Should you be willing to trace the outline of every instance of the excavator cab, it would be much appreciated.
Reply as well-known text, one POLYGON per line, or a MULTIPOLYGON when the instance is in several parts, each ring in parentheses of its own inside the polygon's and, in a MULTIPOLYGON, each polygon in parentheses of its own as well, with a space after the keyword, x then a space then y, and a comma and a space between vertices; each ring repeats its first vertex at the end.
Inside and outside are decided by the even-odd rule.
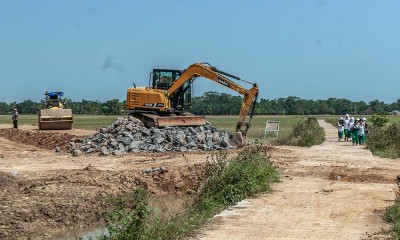
MULTIPOLYGON (((153 89, 157 89, 168 90, 173 83, 178 79, 184 71, 175 69, 153 69, 151 74, 152 78, 152 82, 150 85, 153 89)), ((178 111, 184 111, 190 109, 192 105, 192 89, 193 85, 191 80, 182 85, 176 92, 176 93, 171 96, 171 103, 173 108, 178 111)))

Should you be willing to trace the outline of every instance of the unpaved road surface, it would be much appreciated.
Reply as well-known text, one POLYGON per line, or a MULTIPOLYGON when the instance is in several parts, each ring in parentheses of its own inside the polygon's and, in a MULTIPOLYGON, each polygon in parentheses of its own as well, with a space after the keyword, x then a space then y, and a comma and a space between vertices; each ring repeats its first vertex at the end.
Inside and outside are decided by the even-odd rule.
POLYGON ((273 193, 262 195, 255 199, 248 199, 214 217, 206 227, 202 229, 195 239, 337 239, 382 239, 391 238, 379 232, 386 227, 382 217, 384 209, 393 203, 397 189, 395 182, 396 177, 400 172, 400 159, 385 159, 373 156, 368 150, 361 146, 353 146, 347 142, 337 142, 337 130, 331 125, 323 121, 318 121, 325 130, 327 140, 321 145, 308 148, 282 147, 274 154, 273 159, 282 169, 283 178, 281 182, 275 185, 273 193))

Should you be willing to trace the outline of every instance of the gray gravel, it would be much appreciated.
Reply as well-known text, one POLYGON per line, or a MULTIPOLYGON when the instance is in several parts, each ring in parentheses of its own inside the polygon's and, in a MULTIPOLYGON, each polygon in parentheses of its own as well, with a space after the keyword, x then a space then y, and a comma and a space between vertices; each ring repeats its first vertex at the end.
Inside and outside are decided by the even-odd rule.
POLYGON ((205 125, 193 127, 166 127, 161 129, 157 128, 145 128, 141 122, 135 118, 130 116, 127 118, 117 118, 115 122, 109 126, 100 129, 95 133, 80 141, 71 142, 68 147, 68 151, 74 156, 79 156, 82 154, 89 154, 96 153, 101 156, 116 155, 122 155, 131 152, 154 152, 177 151, 183 152, 199 150, 217 150, 232 149, 237 147, 231 145, 231 141, 232 135, 224 131, 219 131, 208 122, 205 125))

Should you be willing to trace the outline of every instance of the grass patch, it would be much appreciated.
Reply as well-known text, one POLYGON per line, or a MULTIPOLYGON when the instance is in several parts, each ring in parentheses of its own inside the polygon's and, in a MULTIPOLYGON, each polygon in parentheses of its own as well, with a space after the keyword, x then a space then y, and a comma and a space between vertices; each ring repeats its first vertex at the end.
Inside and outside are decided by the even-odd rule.
POLYGON ((393 224, 393 228, 391 229, 391 233, 395 240, 396 239, 400 239, 400 198, 396 198, 394 205, 391 206, 387 208, 385 214, 384 219, 388 222, 392 224, 393 224))
MULTIPOLYGON (((292 128, 295 125, 304 117, 302 116, 293 116, 271 115, 258 115, 254 116, 251 122, 251 127, 248 132, 247 137, 253 140, 260 139, 264 138, 264 133, 267 120, 280 121, 280 128, 279 137, 273 141, 285 139, 291 134, 292 128)), ((230 132, 234 132, 236 127, 237 119, 238 121, 238 116, 206 116, 206 120, 210 122, 219 129, 230 132)), ((270 138, 276 138, 273 133, 269 133, 268 136, 270 138)))
MULTIPOLYGON (((277 139, 272 132, 267 136, 269 144, 276 145, 281 145, 310 146, 320 144, 324 141, 325 135, 323 128, 319 126, 317 118, 312 116, 306 117, 300 115, 288 116, 253 116, 252 125, 248 133, 248 138, 251 140, 259 140, 263 138, 264 134, 266 121, 269 120, 280 121, 280 127, 279 136, 277 139)), ((207 119, 209 121, 218 128, 229 132, 233 132, 236 125, 237 117, 231 116, 208 116, 207 119)))
POLYGON ((110 236, 102 239, 118 240, 133 239, 141 240, 154 239, 180 239, 186 237, 202 226, 206 221, 217 213, 245 198, 254 196, 260 193, 264 193, 271 190, 271 183, 278 181, 278 173, 269 160, 268 149, 266 146, 254 146, 245 149, 238 153, 238 156, 228 161, 226 153, 216 154, 208 161, 200 175, 201 182, 201 186, 198 192, 193 197, 192 202, 184 213, 179 214, 172 216, 167 216, 163 215, 153 216, 148 204, 148 195, 145 191, 139 190, 132 194, 132 199, 138 202, 131 205, 131 208, 127 211, 125 206, 120 205, 120 210, 114 212, 109 223, 110 236))
POLYGON ((372 153, 381 157, 394 158, 400 158, 400 123, 393 123, 386 126, 381 127, 371 126, 369 128, 369 132, 366 138, 366 147, 370 149, 372 153))
POLYGON ((373 154, 383 157, 392 158, 400 158, 400 122, 393 122, 389 124, 390 120, 388 117, 382 114, 375 114, 371 116, 370 125, 366 139, 366 147, 370 149, 373 154))
POLYGON ((329 123, 335 127, 338 127, 338 119, 334 118, 328 118, 324 119, 324 120, 329 123))

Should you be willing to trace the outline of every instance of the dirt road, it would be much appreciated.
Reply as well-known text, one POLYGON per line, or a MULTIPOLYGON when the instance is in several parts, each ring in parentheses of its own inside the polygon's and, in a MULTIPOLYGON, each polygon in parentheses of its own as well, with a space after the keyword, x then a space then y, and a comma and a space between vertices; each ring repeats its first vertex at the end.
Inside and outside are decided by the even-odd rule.
POLYGON ((281 182, 275 185, 273 193, 264 195, 257 198, 243 201, 236 206, 214 217, 195 239, 346 239, 385 238, 385 236, 378 234, 385 225, 382 216, 384 208, 394 203, 396 187, 395 180, 400 171, 400 160, 384 159, 374 156, 362 146, 354 146, 346 142, 337 142, 337 130, 331 125, 323 121, 318 121, 325 130, 327 140, 321 145, 309 148, 281 147, 273 157, 283 170, 283 178, 281 182))

